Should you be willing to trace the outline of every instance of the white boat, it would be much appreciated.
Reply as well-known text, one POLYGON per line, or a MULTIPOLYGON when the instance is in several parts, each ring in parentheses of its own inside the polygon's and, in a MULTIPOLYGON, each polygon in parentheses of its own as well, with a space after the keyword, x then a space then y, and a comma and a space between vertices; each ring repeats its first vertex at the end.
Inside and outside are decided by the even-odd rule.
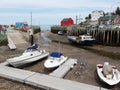
POLYGON ((44 66, 45 68, 52 69, 57 67, 63 64, 67 59, 67 57, 63 56, 62 53, 58 52, 53 52, 49 55, 51 56, 45 61, 44 66))
POLYGON ((116 67, 117 66, 111 66, 112 68, 112 74, 107 74, 106 76, 103 72, 103 67, 105 66, 101 64, 97 64, 97 73, 100 79, 104 82, 111 86, 114 85, 118 84, 120 81, 120 73, 116 67))
POLYGON ((68 40, 73 43, 78 43, 84 45, 93 45, 95 42, 95 38, 91 38, 93 37, 89 35, 81 35, 77 36, 68 36, 68 40))
POLYGON ((25 49, 25 51, 21 56, 15 57, 8 59, 7 58, 7 62, 11 65, 15 67, 17 67, 30 63, 37 61, 48 56, 50 54, 44 50, 39 50, 41 51, 36 50, 34 46, 34 50, 33 48, 32 50, 30 46, 29 49, 28 47, 26 51, 25 49))

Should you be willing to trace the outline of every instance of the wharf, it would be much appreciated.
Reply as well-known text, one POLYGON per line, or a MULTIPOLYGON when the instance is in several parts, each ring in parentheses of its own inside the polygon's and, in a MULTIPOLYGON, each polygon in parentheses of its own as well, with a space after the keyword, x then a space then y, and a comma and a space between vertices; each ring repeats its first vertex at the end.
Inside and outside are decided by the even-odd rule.
POLYGON ((107 90, 107 89, 99 87, 86 84, 85 84, 78 82, 64 79, 56 77, 49 75, 47 75, 35 72, 24 70, 16 68, 5 66, 2 64, 0 66, 0 77, 2 77, 12 80, 27 84, 33 86, 41 88, 48 90, 107 90))

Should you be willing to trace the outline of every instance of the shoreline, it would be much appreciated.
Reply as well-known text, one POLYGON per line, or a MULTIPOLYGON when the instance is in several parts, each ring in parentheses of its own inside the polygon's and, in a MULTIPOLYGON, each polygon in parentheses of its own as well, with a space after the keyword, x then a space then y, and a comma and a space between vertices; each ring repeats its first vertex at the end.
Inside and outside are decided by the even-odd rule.
MULTIPOLYGON (((112 59, 104 56, 98 55, 82 48, 74 47, 72 45, 66 44, 61 43, 61 50, 63 53, 65 55, 69 57, 78 59, 78 64, 70 71, 65 75, 64 79, 67 79, 80 82, 83 83, 89 84, 97 86, 99 86, 112 89, 119 90, 120 88, 120 84, 119 84, 114 87, 109 87, 105 84, 99 80, 95 71, 96 71, 96 64, 100 63, 102 64, 106 61, 110 62, 110 64, 115 65, 117 66, 120 71, 120 64, 119 66, 120 61, 115 61, 112 59)), ((0 78, 0 80, 3 82, 0 85, 0 89, 3 90, 10 90, 8 89, 14 90, 18 89, 31 90, 40 90, 33 87, 29 86, 12 81, 7 80, 2 78, 0 78)), ((48 71, 45 71, 44 68, 43 64, 45 60, 44 60, 31 64, 31 66, 28 66, 22 69, 33 71, 42 73, 47 74, 48 74, 48 71)), ((10 51, 7 46, 3 46, 1 47, 0 48, 0 54, 1 60, 0 62, 2 62, 6 60, 7 57, 8 59, 11 55, 15 55, 17 54, 16 51, 10 51)), ((46 49, 47 51, 51 52, 55 50, 58 50, 58 43, 54 42, 49 43, 49 46, 41 46, 42 49, 46 49)), ((48 36, 47 37, 51 39, 55 39, 58 40, 60 38, 65 41, 64 36, 59 36, 52 33, 46 33, 44 34, 48 36)), ((110 50, 108 47, 104 47, 102 46, 103 50, 105 49, 106 50, 110 51, 110 50)), ((112 49, 111 50, 112 51, 116 49, 117 50, 119 51, 119 48, 116 48, 112 49)), ((39 43, 42 42, 43 39, 41 39, 40 38, 39 43)), ((99 49, 96 47, 95 47, 95 48, 99 49)), ((19 54, 19 49, 18 52, 19 54)), ((37 39, 39 38, 35 38, 37 39)), ((37 41, 39 40, 35 40, 37 41)))

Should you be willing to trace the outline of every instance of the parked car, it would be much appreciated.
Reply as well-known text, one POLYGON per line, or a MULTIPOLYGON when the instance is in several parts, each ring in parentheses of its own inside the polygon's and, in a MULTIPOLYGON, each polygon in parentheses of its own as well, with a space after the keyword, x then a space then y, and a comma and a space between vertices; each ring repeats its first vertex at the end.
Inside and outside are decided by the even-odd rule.
POLYGON ((62 31, 58 31, 58 35, 63 35, 65 33, 62 31))
POLYGON ((99 28, 103 28, 107 29, 112 28, 112 25, 100 25, 99 28))
POLYGON ((120 24, 116 25, 114 25, 113 28, 120 28, 120 24))
POLYGON ((0 27, 0 31, 4 29, 3 28, 1 24, 0 27))
POLYGON ((99 28, 106 28, 106 25, 100 25, 99 28))

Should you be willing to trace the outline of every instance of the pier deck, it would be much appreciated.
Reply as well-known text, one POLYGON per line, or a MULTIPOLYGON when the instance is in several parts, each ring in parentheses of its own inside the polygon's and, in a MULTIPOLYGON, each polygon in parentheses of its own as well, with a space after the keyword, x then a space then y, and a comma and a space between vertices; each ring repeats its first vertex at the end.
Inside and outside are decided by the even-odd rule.
POLYGON ((49 75, 61 78, 65 76, 66 74, 74 65, 75 64, 77 63, 77 59, 73 59, 71 58, 67 60, 63 65, 59 66, 60 67, 56 69, 56 70, 49 74, 49 75))
POLYGON ((19 69, 6 66, 2 65, 0 65, 0 77, 2 77, 13 80, 23 83, 34 86, 42 88, 48 90, 108 90, 100 87, 99 87, 86 84, 81 83, 74 81, 67 80, 65 79, 59 78, 52 76, 43 74, 30 71, 19 69))

